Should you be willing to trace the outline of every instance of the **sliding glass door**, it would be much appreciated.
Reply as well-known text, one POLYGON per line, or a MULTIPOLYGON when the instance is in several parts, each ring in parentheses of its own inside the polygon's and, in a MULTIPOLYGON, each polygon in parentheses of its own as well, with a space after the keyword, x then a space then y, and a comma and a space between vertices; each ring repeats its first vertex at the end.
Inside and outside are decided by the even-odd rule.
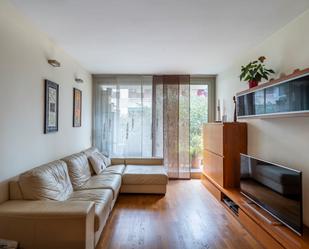
POLYGON ((202 162, 202 124, 213 120, 214 114, 214 101, 215 95, 214 87, 215 77, 192 77, 184 75, 175 76, 95 76, 94 81, 94 123, 93 142, 103 153, 112 157, 163 157, 165 166, 168 171, 170 178, 190 178, 191 171, 201 170, 202 162))

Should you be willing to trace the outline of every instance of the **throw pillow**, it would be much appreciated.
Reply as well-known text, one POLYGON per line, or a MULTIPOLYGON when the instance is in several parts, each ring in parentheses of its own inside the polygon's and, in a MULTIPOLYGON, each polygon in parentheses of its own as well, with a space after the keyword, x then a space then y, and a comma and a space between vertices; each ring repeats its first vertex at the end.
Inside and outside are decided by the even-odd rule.
POLYGON ((98 175, 98 174, 102 173, 102 172, 106 167, 105 163, 102 157, 99 154, 101 153, 93 153, 93 154, 89 156, 89 160, 95 173, 98 175))
POLYGON ((102 155, 104 158, 104 162, 106 166, 107 167, 111 166, 111 159, 109 157, 102 155))
POLYGON ((107 155, 106 157, 103 153, 96 151, 98 152, 94 152, 97 156, 103 160, 106 167, 110 166, 111 164, 111 160, 107 155))

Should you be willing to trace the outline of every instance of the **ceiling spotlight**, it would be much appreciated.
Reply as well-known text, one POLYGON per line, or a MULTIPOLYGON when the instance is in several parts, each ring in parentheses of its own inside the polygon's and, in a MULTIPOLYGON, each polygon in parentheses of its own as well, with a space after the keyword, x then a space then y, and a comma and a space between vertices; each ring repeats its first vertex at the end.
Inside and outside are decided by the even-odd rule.
POLYGON ((51 66, 56 67, 60 67, 61 66, 60 62, 56 61, 58 60, 53 60, 49 59, 48 62, 51 66))
POLYGON ((79 78, 75 78, 75 82, 78 83, 83 83, 84 82, 83 79, 79 78))

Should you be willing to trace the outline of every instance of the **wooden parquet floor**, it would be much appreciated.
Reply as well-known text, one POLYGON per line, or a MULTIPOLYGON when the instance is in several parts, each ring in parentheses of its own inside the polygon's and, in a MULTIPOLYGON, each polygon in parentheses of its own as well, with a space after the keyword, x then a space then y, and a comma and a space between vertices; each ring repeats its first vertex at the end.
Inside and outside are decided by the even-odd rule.
POLYGON ((98 243, 97 249, 254 249, 262 249, 260 245, 224 207, 209 193, 200 180, 175 180, 169 182, 166 196, 150 195, 143 195, 121 194, 118 198, 117 202, 98 243))

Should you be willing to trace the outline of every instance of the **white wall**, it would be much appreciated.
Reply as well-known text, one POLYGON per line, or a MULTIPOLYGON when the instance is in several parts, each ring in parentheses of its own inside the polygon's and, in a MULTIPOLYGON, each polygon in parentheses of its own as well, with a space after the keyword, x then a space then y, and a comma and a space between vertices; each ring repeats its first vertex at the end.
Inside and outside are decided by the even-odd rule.
MULTIPOLYGON (((309 10, 277 32, 267 39, 262 44, 245 55, 226 71, 219 73, 217 80, 217 99, 225 103, 228 117, 232 121, 234 107, 233 106, 232 97, 238 92, 247 88, 247 84, 239 81, 240 67, 262 55, 266 56, 268 60, 268 67, 275 69, 276 72, 289 74, 296 68, 303 69, 309 67, 309 34, 308 30, 309 24, 309 10)), ((285 165, 303 171, 304 223, 309 226, 309 124, 309 117, 296 117, 292 118, 285 118, 263 119, 245 120, 248 124, 248 154, 254 155, 260 158, 285 165)))
MULTIPOLYGON (((39 165, 85 149, 91 145, 91 120, 92 98, 92 83, 91 75, 86 71, 73 59, 67 55, 42 33, 36 30, 27 19, 19 15, 7 1, 1 0, 0 5, 0 90, 0 181, 3 185, 6 180, 22 172, 39 165), (43 135, 44 116, 44 79, 48 79, 59 84, 59 132, 43 135), (82 113, 82 128, 72 128, 73 86, 81 89, 83 94, 82 113), (60 68, 51 67, 47 62, 47 58, 56 59, 62 63, 60 68), (85 80, 83 84, 78 84, 74 82, 75 75, 85 80)), ((0 195, 0 201, 5 198, 6 192, 5 187, 0 195)))

